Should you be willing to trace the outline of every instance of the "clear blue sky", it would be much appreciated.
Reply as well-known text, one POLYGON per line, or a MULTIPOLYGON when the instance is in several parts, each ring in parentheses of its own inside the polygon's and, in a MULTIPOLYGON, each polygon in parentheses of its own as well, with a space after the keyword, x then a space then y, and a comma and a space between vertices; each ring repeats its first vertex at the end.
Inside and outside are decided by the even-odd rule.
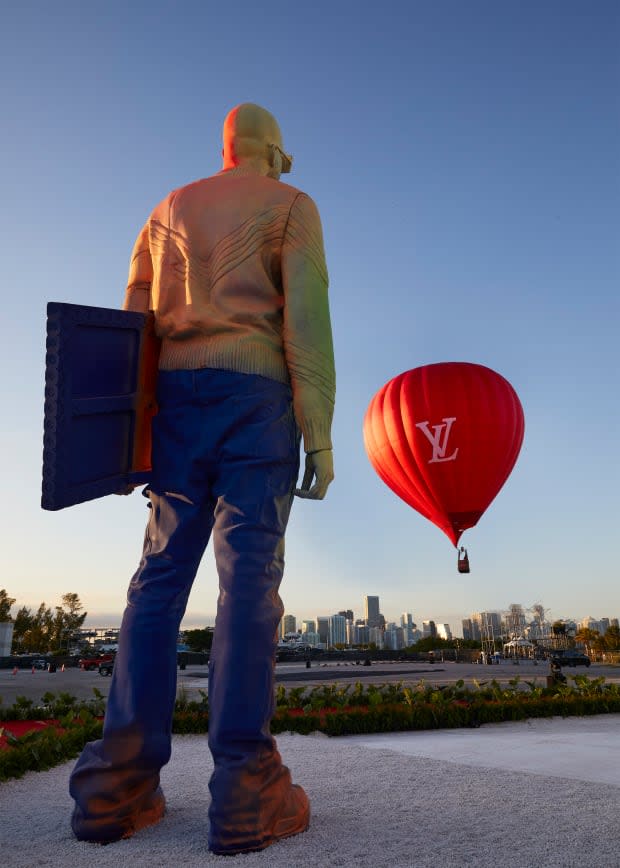
MULTIPOLYGON (((619 617, 618 546, 619 437, 620 7, 615 0, 523 0, 436 0, 369 3, 336 0, 281 4, 193 2, 22 2, 4 9, 0 42, 2 82, 2 283, 4 362, 1 368, 2 577, 0 583, 22 605, 59 604, 62 592, 77 591, 91 614, 89 623, 118 623, 128 582, 140 555, 146 511, 143 497, 111 498, 51 514, 40 510, 45 307, 49 299, 117 308, 122 301, 131 246, 149 211, 170 189, 220 170, 221 122, 231 106, 247 100, 263 104, 277 116, 295 162, 290 181, 313 195, 322 215, 330 276, 338 384, 334 434, 336 479, 324 503, 296 501, 287 538, 287 566, 282 591, 287 611, 302 619, 350 608, 360 616, 364 594, 379 594, 384 615, 393 620, 404 610, 460 628, 460 619, 473 611, 542 602, 554 617, 619 617), (421 364, 452 360, 483 363, 503 374, 518 391, 527 417, 524 448, 510 479, 477 527, 464 535, 474 570, 467 577, 457 574, 454 549, 441 532, 394 496, 375 475, 363 450, 362 421, 369 399, 389 378, 421 364)), ((198 572, 185 623, 201 625, 214 614, 217 582, 211 553, 198 572)))

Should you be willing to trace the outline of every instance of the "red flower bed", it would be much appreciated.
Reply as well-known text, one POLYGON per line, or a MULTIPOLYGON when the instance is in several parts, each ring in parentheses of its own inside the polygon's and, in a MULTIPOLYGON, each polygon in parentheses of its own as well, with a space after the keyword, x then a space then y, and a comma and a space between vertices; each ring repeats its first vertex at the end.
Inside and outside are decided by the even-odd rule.
POLYGON ((19 738, 33 731, 41 731, 53 726, 59 734, 65 731, 58 726, 59 720, 53 720, 40 721, 32 720, 11 720, 9 721, 0 721, 0 729, 4 731, 0 738, 0 750, 5 749, 10 746, 5 733, 9 733, 15 737, 19 738))

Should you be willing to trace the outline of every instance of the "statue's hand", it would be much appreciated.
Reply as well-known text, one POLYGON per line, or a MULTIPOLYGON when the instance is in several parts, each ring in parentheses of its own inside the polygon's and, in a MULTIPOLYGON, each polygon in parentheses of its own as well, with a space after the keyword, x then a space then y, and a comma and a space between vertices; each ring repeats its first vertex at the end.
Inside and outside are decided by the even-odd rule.
POLYGON ((306 454, 305 469, 301 487, 295 489, 295 495, 301 498, 310 499, 323 499, 331 482, 334 478, 333 459, 333 451, 330 449, 306 454))

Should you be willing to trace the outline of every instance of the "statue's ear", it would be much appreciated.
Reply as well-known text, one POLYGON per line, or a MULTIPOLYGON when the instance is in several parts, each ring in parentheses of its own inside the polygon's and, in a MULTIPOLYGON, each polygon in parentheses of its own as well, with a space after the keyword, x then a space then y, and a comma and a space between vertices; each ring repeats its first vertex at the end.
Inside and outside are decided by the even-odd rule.
POLYGON ((270 169, 273 173, 273 176, 279 176, 282 171, 282 160, 279 148, 273 144, 268 144, 268 161, 270 169))

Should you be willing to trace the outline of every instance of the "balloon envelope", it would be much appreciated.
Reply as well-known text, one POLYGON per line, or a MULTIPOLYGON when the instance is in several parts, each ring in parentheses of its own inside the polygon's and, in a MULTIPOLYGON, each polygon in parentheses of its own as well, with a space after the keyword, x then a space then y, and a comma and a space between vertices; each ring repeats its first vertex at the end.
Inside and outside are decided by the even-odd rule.
POLYGON ((474 526, 502 487, 514 466, 522 444, 524 431, 524 415, 518 396, 508 381, 496 372, 482 365, 464 362, 449 362, 423 366, 403 373, 388 382, 371 400, 364 421, 364 438, 366 450, 372 465, 383 481, 402 499, 441 529, 456 546, 463 531, 474 526))

